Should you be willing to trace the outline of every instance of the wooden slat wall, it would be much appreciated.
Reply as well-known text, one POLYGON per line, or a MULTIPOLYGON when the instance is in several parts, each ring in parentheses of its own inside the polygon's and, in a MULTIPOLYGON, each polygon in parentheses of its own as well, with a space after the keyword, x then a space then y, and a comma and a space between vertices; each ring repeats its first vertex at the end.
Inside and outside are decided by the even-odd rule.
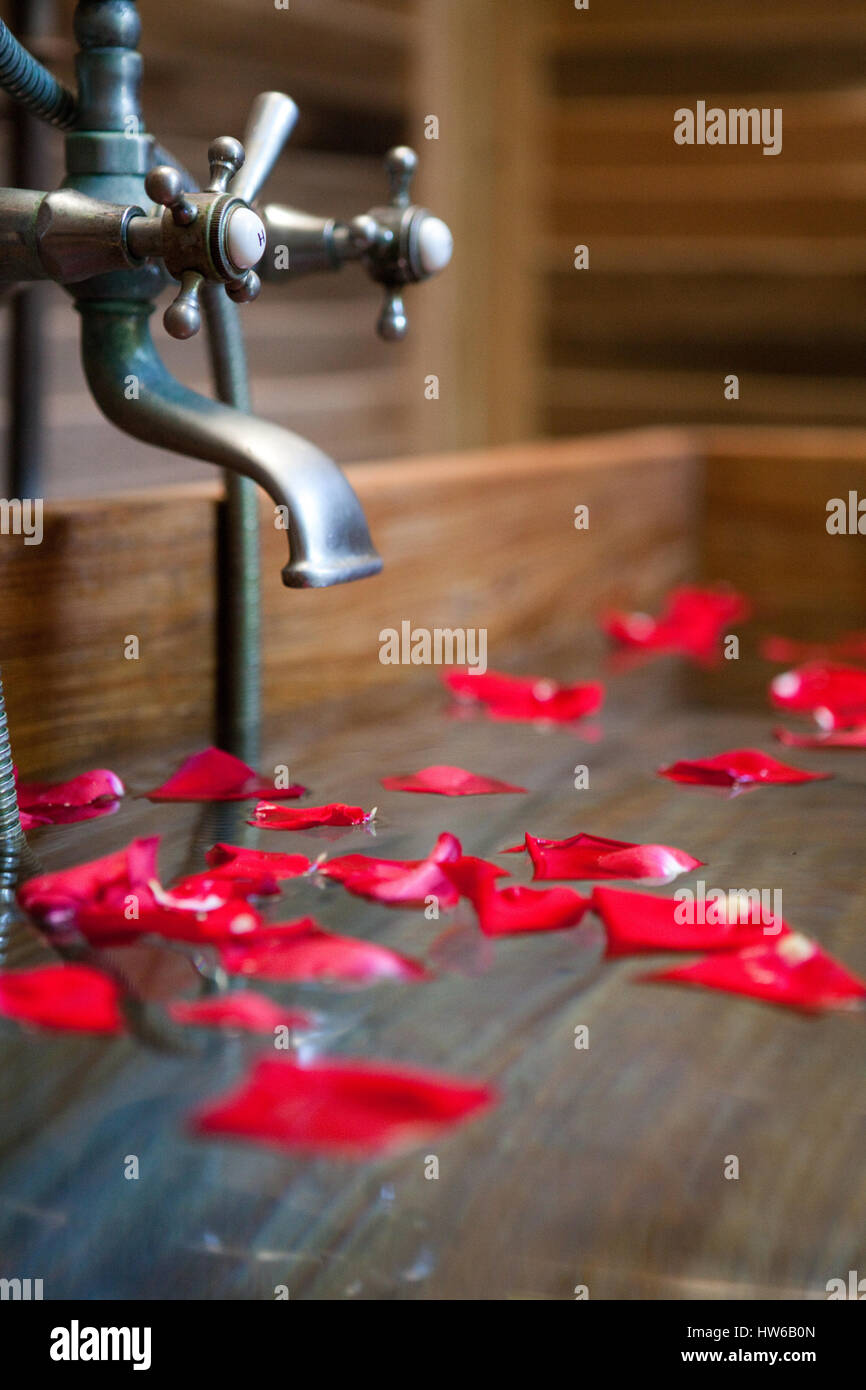
MULTIPOLYGON (((866 498, 866 432, 862 430, 722 427, 702 433, 702 448, 711 464, 706 471, 704 525, 701 544, 703 578, 731 576, 754 601, 753 619, 745 630, 743 656, 757 651, 760 637, 777 634, 813 643, 826 643, 847 633, 863 630, 866 610, 866 576, 861 535, 827 533, 827 503, 832 499, 847 499, 851 490, 866 498)), ((779 667, 747 660, 722 663, 728 669, 705 674, 699 683, 707 699, 736 697, 753 707, 766 697, 766 683, 779 667)))
MULTIPOLYGON (((278 12, 269 0, 212 0, 204 7, 148 0, 142 2, 145 112, 149 127, 199 176, 205 176, 207 146, 217 133, 242 134, 250 102, 258 91, 275 87, 289 91, 302 107, 298 127, 268 186, 268 197, 322 213, 349 217, 383 200, 387 184, 380 160, 387 146, 405 138, 419 143, 410 101, 418 27, 414 0, 293 0, 288 10, 278 12)), ((385 458, 431 447, 436 441, 434 413, 424 409, 423 382, 416 360, 424 346, 415 339, 396 346, 381 343, 374 331, 382 293, 354 266, 339 275, 314 277, 290 287, 266 285, 258 302, 243 309, 256 409, 309 437, 342 461, 360 457, 385 458)), ((62 290, 45 287, 50 308, 46 389, 49 429, 45 495, 91 495, 176 481, 209 480, 214 470, 183 458, 154 450, 115 432, 101 419, 87 393, 78 359, 77 319, 62 290)), ((176 344, 165 335, 157 316, 153 332, 170 370, 198 389, 210 390, 204 341, 176 344)), ((49 45, 50 64, 64 80, 72 81, 71 0, 58 3, 58 40, 49 45)), ((52 133, 55 176, 62 177, 62 138, 52 133)), ((437 331, 436 305, 427 308, 429 332, 437 331)), ((8 142, 8 123, 0 122, 0 156, 8 142)))
POLYGON ((866 195, 866 9, 859 0, 765 0, 758 6, 747 0, 610 0, 580 12, 563 0, 536 3, 535 60, 545 94, 540 111, 539 164, 546 199, 536 245, 538 311, 543 324, 537 400, 539 427, 557 433, 659 422, 720 422, 860 423, 866 416, 866 399, 862 390, 866 195), (675 145, 673 112, 700 99, 709 105, 783 108, 783 153, 766 158, 757 147, 675 145), (740 400, 725 401, 723 387, 728 372, 740 377, 740 400), (572 247, 590 246, 590 270, 574 270, 572 247))
MULTIPOLYGON (((245 313, 258 409, 309 435, 342 460, 656 423, 860 423, 865 417, 860 381, 866 241, 861 210, 866 202, 866 11, 860 1, 739 0, 609 0, 578 12, 568 0, 294 0, 286 12, 263 0, 215 0, 206 10, 153 0, 143 5, 147 114, 162 138, 199 172, 214 133, 241 130, 252 93, 267 86, 284 86, 301 102, 302 119, 270 187, 275 198, 348 216, 382 197, 381 152, 396 139, 410 138, 423 156, 415 194, 454 223, 455 262, 442 280, 411 295, 411 338, 399 347, 384 346, 372 334, 379 296, 358 271, 266 291, 245 313), (700 98, 723 105, 782 106, 785 148, 775 159, 749 147, 677 147, 673 141, 673 111, 700 98), (740 401, 725 401, 722 380, 731 371, 740 377, 740 401), (572 247, 590 245, 591 270, 573 270, 572 247), (440 139, 424 140, 426 115, 440 117, 440 139), (440 400, 423 397, 428 374, 440 379, 440 400)), ((96 493, 107 486, 102 459, 108 446, 117 460, 110 488, 210 476, 201 466, 107 435, 84 391, 64 296, 52 293, 49 494, 96 493)), ((202 344, 176 345, 161 339, 172 369, 198 387, 208 382, 202 344)), ((72 0, 61 0, 61 38, 51 49, 53 66, 70 77, 72 0)))

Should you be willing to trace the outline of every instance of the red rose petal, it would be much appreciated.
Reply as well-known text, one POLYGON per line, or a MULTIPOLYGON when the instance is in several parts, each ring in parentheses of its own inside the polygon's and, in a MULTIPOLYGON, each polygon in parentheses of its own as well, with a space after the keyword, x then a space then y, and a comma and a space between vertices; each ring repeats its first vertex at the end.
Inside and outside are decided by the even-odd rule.
POLYGON ((230 902, 249 898, 276 895, 280 892, 279 880, 264 871, 253 872, 246 878, 239 874, 222 875, 212 870, 204 870, 186 877, 163 891, 162 905, 187 910, 211 911, 230 902))
POLYGON ((789 929, 782 919, 770 916, 764 921, 760 904, 725 894, 724 901, 713 899, 700 903, 636 892, 596 887, 591 900, 606 929, 606 957, 658 951, 734 950, 789 933, 789 929), (691 922, 687 921, 685 909, 690 909, 691 922))
POLYGON ((535 890, 523 884, 485 891, 477 903, 479 926, 486 935, 499 935, 530 931, 551 931, 571 928, 578 925, 592 901, 567 888, 555 888, 547 890, 535 890))
POLYGON ((205 859, 213 872, 220 876, 246 878, 259 873, 272 876, 280 881, 305 874, 311 866, 309 860, 304 854, 257 850, 225 843, 217 843, 207 852, 205 859))
POLYGON ((829 731, 817 734, 801 734, 782 728, 775 728, 774 735, 779 742, 786 746, 807 749, 840 748, 857 749, 866 748, 866 724, 845 730, 829 731))
POLYGON ((279 894, 282 881, 306 874, 311 868, 311 862, 306 855, 254 850, 227 844, 217 844, 208 851, 206 858, 209 868, 187 877, 171 887, 170 894, 178 906, 190 906, 183 900, 199 898, 203 900, 205 908, 247 896, 266 896, 279 894))
POLYGON ((354 984, 368 984, 383 980, 417 981, 427 977, 427 972, 420 963, 387 948, 361 939, 342 936, 324 930, 311 918, 304 919, 270 928, 267 941, 227 945, 220 948, 221 963, 229 973, 274 981, 314 982, 327 981, 354 984))
POLYGON ((658 775, 679 783, 693 785, 735 787, 752 785, 797 784, 833 777, 831 773, 811 773, 787 765, 755 749, 736 749, 703 759, 678 761, 668 766, 658 769, 658 775))
POLYGON ((443 871, 460 894, 471 902, 477 914, 479 927, 485 935, 494 936, 535 931, 547 931, 571 928, 579 923, 592 901, 569 889, 535 890, 523 885, 511 885, 499 890, 495 884, 496 877, 505 876, 505 871, 483 859, 470 856, 464 856, 455 862, 443 866, 443 871))
POLYGON ((462 853, 460 842, 447 832, 440 835, 433 850, 424 860, 383 860, 357 854, 339 857, 321 864, 317 871, 323 875, 338 880, 352 893, 388 905, 424 907, 427 897, 438 897, 440 907, 453 907, 459 898, 457 892, 442 870, 441 864, 459 859, 462 853))
POLYGON ((788 711, 810 713, 822 728, 827 730, 866 724, 866 670, 833 663, 815 662, 781 673, 774 678, 770 685, 770 701, 778 708, 788 711))
POLYGON ((153 801, 229 801, 266 798, 270 800, 280 800, 298 797, 307 790, 298 783, 283 789, 277 788, 261 779, 254 769, 227 752, 211 747, 187 758, 178 770, 162 785, 141 795, 153 801))
POLYGON ((73 923, 93 945, 125 944, 147 933, 195 943, 229 941, 260 929, 261 919, 240 894, 245 885, 230 878, 223 879, 212 875, 193 876, 172 890, 162 889, 157 877, 157 854, 159 836, 133 841, 126 849, 84 865, 31 879, 19 888, 19 899, 26 910, 53 927, 73 923))
POLYGON ((63 825, 81 822, 100 817, 116 814, 121 804, 119 800, 110 800, 79 807, 45 807, 36 812, 22 810, 20 814, 22 827, 25 831, 48 825, 63 825))
POLYGON ((289 1061, 259 1060, 238 1087, 208 1103, 190 1119, 196 1133, 247 1139, 288 1150, 300 1149, 357 1158, 396 1151, 431 1138, 491 1106, 497 1097, 490 1087, 438 1074, 373 1062, 321 1060, 304 1067, 289 1061))
POLYGON ((701 662, 709 662, 717 656, 720 641, 730 624, 748 616, 750 609, 744 596, 726 588, 703 588, 684 586, 670 593, 660 617, 654 618, 644 613, 611 612, 602 619, 602 628, 612 640, 621 645, 646 652, 665 653, 679 652, 701 662))
POLYGON ((156 860, 159 836, 134 841, 124 849, 73 868, 37 876, 23 883, 18 889, 18 898, 24 908, 38 919, 54 925, 71 920, 82 905, 108 896, 122 905, 127 894, 148 891, 148 884, 156 878, 156 860))
POLYGON ((412 774, 381 778, 381 785, 388 790, 456 796, 462 796, 504 793, 524 793, 526 789, 501 781, 472 773, 458 767, 447 765, 432 765, 412 774))
POLYGON ((233 992, 223 997, 172 1001, 167 1006, 167 1012, 174 1021, 184 1025, 225 1028, 258 1033, 272 1034, 277 1027, 309 1029, 313 1022, 310 1014, 300 1010, 287 1010, 265 996, 250 992, 233 992))
POLYGON ((648 878, 661 882, 668 882, 683 873, 702 866, 702 862, 675 847, 653 844, 635 844, 582 833, 562 840, 540 839, 526 833, 525 845, 512 847, 502 852, 513 853, 528 851, 533 863, 535 880, 569 879, 574 880, 648 878))
POLYGON ((72 823, 115 813, 119 807, 119 800, 125 793, 123 782, 115 773, 107 769, 97 769, 79 775, 63 783, 18 783, 17 796, 21 817, 22 828, 26 831, 43 825, 72 823))
POLYGON ((484 705, 491 718, 502 719, 570 722, 596 712, 604 702, 604 686, 598 682, 564 685, 543 677, 520 678, 493 671, 477 675, 470 669, 444 672, 443 681, 455 695, 484 705))
POLYGON ((124 796, 125 790, 122 780, 110 769, 96 769, 78 775, 63 783, 18 783, 17 788, 19 805, 33 813, 44 807, 47 811, 71 810, 89 807, 94 803, 114 801, 124 796))
POLYGON ((771 944, 755 945, 736 952, 705 957, 695 963, 645 975, 641 979, 656 982, 671 981, 755 997, 776 1004, 811 1012, 827 1009, 848 1009, 860 1006, 866 997, 866 985, 804 936, 791 932, 771 944))
POLYGON ((276 830, 296 831, 325 826, 353 826, 367 824, 372 818, 373 812, 365 812, 362 808, 336 803, 318 807, 307 807, 299 809, 277 806, 266 800, 258 802, 249 824, 276 830))
POLYGON ((167 903, 161 903, 143 896, 138 900, 137 915, 127 916, 127 909, 116 904, 96 902, 82 905, 76 912, 75 925, 89 942, 96 946, 122 945, 144 935, 156 935, 168 939, 202 945, 231 942, 243 936, 244 940, 265 936, 271 928, 263 928, 262 919, 243 897, 223 902, 203 910, 196 907, 196 900, 175 900, 167 893, 167 903))
POLYGON ((0 1014, 23 1023, 48 1029, 105 1034, 117 1034, 125 1031, 125 1022, 119 1005, 120 993, 116 985, 106 976, 86 966, 69 964, 45 966, 30 970, 0 972, 0 1014))
POLYGON ((244 847, 221 843, 212 847, 205 856, 209 868, 182 880, 171 889, 173 896, 186 897, 216 893, 226 899, 239 896, 263 896, 277 894, 283 881, 306 874, 311 869, 311 861, 304 855, 300 854, 255 850, 244 847))
POLYGON ((492 885, 496 878, 510 877, 509 871, 491 862, 479 857, 464 855, 442 867, 443 871, 460 895, 474 901, 475 897, 492 885))

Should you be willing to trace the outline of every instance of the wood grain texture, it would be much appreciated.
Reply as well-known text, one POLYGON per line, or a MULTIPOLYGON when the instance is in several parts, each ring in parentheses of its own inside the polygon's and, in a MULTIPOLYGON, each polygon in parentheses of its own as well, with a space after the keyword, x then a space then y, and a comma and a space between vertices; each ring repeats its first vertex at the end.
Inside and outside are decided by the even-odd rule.
MULTIPOLYGON (((866 608, 865 536, 827 533, 827 503, 833 498, 847 499, 850 490, 866 498, 866 431, 726 428, 709 430, 702 436, 712 465, 706 472, 701 566, 706 577, 736 573, 755 604, 754 620, 745 632, 744 645, 754 653, 762 636, 778 634, 821 644, 864 627, 866 608)), ((742 702, 765 700, 768 679, 781 667, 747 661, 731 662, 724 688, 742 702)), ((719 698, 719 675, 707 674, 698 683, 707 699, 719 698)))
POLYGON ((101 766, 137 728, 154 738, 174 727, 195 738, 208 724, 214 664, 212 571, 217 487, 186 487, 119 499, 72 503, 46 510, 42 545, 27 546, 21 537, 4 536, 0 547, 2 666, 20 768, 47 769, 52 759, 101 766), (138 637, 141 659, 128 661, 123 654, 127 637, 138 637))
POLYGON ((866 249, 860 213, 865 188, 856 153, 866 141, 866 110, 855 74, 866 35, 861 7, 839 0, 820 7, 769 0, 758 8, 716 0, 676 0, 650 7, 619 0, 583 12, 546 0, 536 8, 535 52, 542 77, 536 111, 541 201, 535 249, 536 320, 541 324, 535 376, 540 427, 553 435, 657 423, 725 423, 725 404, 712 373, 734 372, 750 380, 735 408, 741 420, 751 422, 863 424, 863 400, 851 384, 861 355, 845 321, 860 295, 866 249), (694 110, 698 98, 713 106, 782 110, 782 153, 766 158, 757 146, 676 145, 673 114, 682 107, 694 110), (573 270, 573 246, 590 247, 589 271, 573 270))
MULTIPOLYGON (((633 597, 651 601, 696 564, 696 464, 690 439, 651 431, 625 438, 592 439, 353 467, 350 472, 386 565, 382 577, 325 591, 288 592, 279 580, 287 540, 262 499, 265 689, 267 719, 276 727, 300 704, 346 689, 379 688, 393 679, 393 669, 379 664, 379 632, 407 621, 418 627, 484 627, 488 632, 491 665, 510 642, 543 629, 577 638, 599 604, 633 597), (574 530, 574 508, 582 502, 590 506, 590 530, 574 530)), ((16 756, 29 775, 66 763, 104 762, 120 750, 209 741, 213 671, 213 511, 217 489, 204 485, 145 497, 50 505, 43 545, 26 547, 20 537, 5 537, 0 552, 0 629, 3 633, 3 670, 16 756), (125 660, 122 640, 130 633, 140 636, 140 660, 125 660)))
MULTIPOLYGON (((40 1272, 49 1298, 273 1299, 276 1284, 288 1284, 291 1299, 572 1299, 576 1284, 588 1284, 592 1299, 824 1299, 827 1280, 863 1265, 866 1204, 863 1168, 862 1019, 840 1016, 806 1019, 753 1001, 634 980, 666 959, 652 956, 603 964, 598 926, 485 944, 465 908, 436 922, 351 899, 339 886, 295 881, 271 910, 276 921, 311 910, 327 925, 428 959, 434 980, 357 992, 266 987, 281 1002, 321 1012, 317 1052, 432 1066, 495 1082, 503 1099, 491 1115, 396 1159, 356 1165, 272 1154, 243 1144, 195 1143, 184 1130, 187 1111, 230 1086, 265 1045, 261 1041, 173 1036, 153 1023, 162 1052, 140 1036, 109 1043, 0 1030, 0 1276, 40 1272), (139 1156, 141 1181, 123 1179, 124 1158, 139 1156), (439 1181, 424 1180, 425 1156, 439 1157, 439 1181), (589 1027, 589 1051, 574 1050, 574 1028, 589 1027), (739 1181, 723 1178, 730 1154, 740 1158, 739 1181)), ((728 801, 664 783, 653 771, 662 761, 739 745, 767 745, 767 712, 700 708, 673 696, 665 668, 646 668, 612 681, 600 739, 446 717, 435 673, 298 709, 266 753, 266 766, 287 758, 319 801, 334 798, 381 806, 376 840, 356 832, 334 844, 315 835, 291 836, 293 850, 417 857, 446 826, 473 852, 491 855, 529 829, 538 834, 594 833, 678 844, 708 862, 699 873, 711 886, 782 888, 786 917, 861 974, 866 972, 862 846, 864 766, 857 752, 833 758, 836 780, 798 788, 770 788, 728 801), (378 777, 434 761, 453 762, 517 781, 528 795, 457 801, 381 792, 378 777), (572 769, 578 759, 590 768, 590 789, 575 792, 572 769)), ((245 809, 127 804, 115 819, 44 831, 36 849, 53 868, 115 849, 137 834, 161 833, 163 876, 191 869, 215 839, 286 849, 286 837, 244 826, 245 809)), ((165 997, 194 983, 160 971, 154 948, 106 958, 148 994, 154 1020, 165 997)), ((514 640, 506 654, 514 669, 574 673, 574 648, 546 649, 514 640)), ((122 766, 134 791, 162 779, 175 759, 150 755, 122 766)), ((827 755, 805 754, 798 761, 818 769, 827 755)))

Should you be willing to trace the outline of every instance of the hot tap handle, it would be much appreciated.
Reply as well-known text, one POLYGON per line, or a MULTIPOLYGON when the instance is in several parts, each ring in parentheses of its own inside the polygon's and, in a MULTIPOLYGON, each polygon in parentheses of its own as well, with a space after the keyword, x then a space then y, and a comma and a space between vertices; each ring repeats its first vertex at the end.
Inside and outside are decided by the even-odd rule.
POLYGON ((226 192, 230 181, 234 178, 245 163, 246 157, 244 146, 237 140, 229 136, 216 137, 209 147, 208 156, 210 179, 208 186, 209 192, 222 194, 226 192))
MULTIPOLYGON (((208 150, 210 181, 204 193, 186 192, 181 172, 167 164, 150 170, 144 181, 149 198, 169 211, 142 224, 131 223, 130 243, 135 255, 160 255, 171 274, 182 283, 179 292, 162 317, 167 332, 175 338, 187 339, 198 333, 202 318, 198 295, 204 281, 222 283, 229 297, 237 303, 251 302, 261 290, 261 280, 251 267, 257 264, 265 250, 266 236, 262 220, 234 190, 234 181, 245 164, 245 147, 233 137, 222 136, 213 141, 208 150)), ((273 104, 266 100, 260 110, 273 110, 273 104)))
POLYGON ((244 136, 246 159, 242 169, 231 178, 228 189, 231 194, 250 204, 255 201, 271 173, 287 140, 293 131, 298 118, 298 107, 284 92, 268 91, 258 95, 252 105, 244 136))
POLYGON ((152 201, 165 207, 171 211, 172 219, 177 226, 189 226, 197 219, 198 210, 183 187, 183 178, 178 170, 168 165, 161 165, 150 169, 145 178, 145 191, 152 201))
POLYGON ((163 321, 165 328, 169 335, 177 339, 186 340, 196 335, 201 327, 201 313, 199 293, 205 277, 198 272, 194 270, 183 272, 180 292, 164 312, 163 321))

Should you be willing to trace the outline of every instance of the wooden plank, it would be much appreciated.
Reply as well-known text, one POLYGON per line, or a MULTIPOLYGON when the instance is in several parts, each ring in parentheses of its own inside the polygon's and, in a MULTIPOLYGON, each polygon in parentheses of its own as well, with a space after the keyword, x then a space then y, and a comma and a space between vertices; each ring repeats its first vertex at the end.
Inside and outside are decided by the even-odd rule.
POLYGON ((703 0, 697 11, 693 0, 682 0, 682 4, 656 3, 648 15, 645 5, 637 16, 623 0, 609 0, 605 6, 590 7, 586 14, 570 14, 541 23, 539 41, 551 49, 598 55, 633 51, 650 52, 656 55, 697 48, 713 49, 722 46, 765 55, 768 51, 806 48, 812 51, 866 42, 866 23, 861 6, 855 2, 822 5, 819 17, 811 0, 800 0, 800 5, 764 4, 761 11, 745 2, 733 5, 727 0, 703 0))
MULTIPOLYGON (((441 396, 432 425, 437 448, 521 440, 536 433, 533 371, 536 358, 535 284, 523 274, 536 237, 535 192, 537 145, 534 120, 538 77, 529 36, 536 19, 533 7, 478 0, 470 7, 460 0, 419 0, 420 30, 412 89, 414 128, 420 140, 419 198, 448 220, 455 235, 454 261, 440 281, 413 299, 417 322, 414 340, 418 373, 440 375, 441 396), (425 115, 439 117, 439 140, 421 139, 425 115)), ((430 409, 418 423, 428 438, 430 409)))
MULTIPOLYGON (((275 1285, 286 1284, 293 1304, 301 1300, 573 1300, 575 1284, 588 1284, 591 1299, 826 1299, 826 1280, 859 1265, 864 1222, 861 1018, 836 1014, 813 1019, 737 997, 635 981, 671 958, 602 962, 599 925, 484 944, 467 909, 436 922, 360 901, 334 886, 295 880, 272 906, 274 921, 313 911, 329 928, 427 959, 433 980, 340 994, 325 988, 270 987, 279 1003, 320 1011, 341 1055, 394 1060, 494 1082, 502 1099, 488 1114, 406 1154, 351 1164, 269 1152, 253 1144, 192 1140, 184 1127, 187 1112, 232 1087, 249 1063, 249 1049, 216 1035, 201 1046, 172 1032, 106 1041, 3 1027, 0 1073, 3 1274, 39 1269, 52 1299, 274 1300, 275 1285), (125 1183, 122 1163, 129 1152, 139 1156, 142 1182, 125 1183), (724 1182, 724 1164, 731 1153, 740 1157, 740 1181, 724 1182), (425 1156, 440 1158, 441 1181, 425 1180, 425 1156), (589 1028, 589 1050, 573 1047, 579 1025, 589 1028)), ((724 801, 668 785, 654 775, 656 766, 684 754, 765 742, 768 719, 761 703, 744 715, 723 704, 708 710, 675 693, 658 664, 612 685, 598 743, 564 732, 445 718, 434 672, 382 689, 375 700, 354 697, 298 708, 265 753, 264 768, 287 758, 319 798, 381 805, 377 838, 330 844, 312 834, 290 838, 310 856, 356 849, 393 858, 420 858, 446 824, 470 852, 492 856, 531 828, 538 834, 594 833, 681 845, 708 863, 697 875, 714 887, 780 887, 788 919, 861 976, 866 972, 862 754, 838 755, 836 780, 724 801), (379 777, 436 759, 476 767, 527 786, 528 795, 473 802, 382 793, 379 777), (578 758, 590 765, 591 788, 575 793, 571 769, 578 758)), ((198 867, 215 838, 274 849, 286 840, 245 826, 248 807, 157 806, 129 800, 113 819, 44 831, 37 844, 51 870, 117 849, 136 835, 160 833, 163 878, 198 867)), ((166 1000, 197 985, 174 952, 142 948, 101 958, 154 1000, 153 1028, 166 1000)), ((533 641, 508 647, 515 667, 565 676, 593 669, 594 653, 577 651, 564 632, 557 652, 533 641)), ((172 769, 178 754, 151 754, 121 767, 135 789, 151 787, 172 769)), ((827 759, 802 755, 817 770, 827 759)))
POLYGON ((866 309, 866 284, 857 276, 843 281, 829 277, 762 276, 658 273, 646 277, 637 293, 634 273, 610 275, 591 262, 591 274, 564 271, 547 282, 544 302, 549 324, 548 346, 559 367, 633 367, 711 369, 768 375, 857 376, 861 370, 859 348, 866 309))
POLYGON ((761 545, 747 550, 738 563, 758 598, 762 618, 769 623, 795 624, 795 635, 824 641, 833 632, 861 624, 866 603, 866 577, 858 535, 829 535, 826 529, 828 499, 847 496, 851 488, 866 496, 866 430, 741 429, 733 426, 710 429, 702 434, 702 450, 708 462, 705 554, 714 565, 733 553, 744 518, 761 533, 761 545))
POLYGON ((2 666, 10 720, 21 768, 46 769, 52 760, 102 766, 135 727, 152 740, 173 729, 195 739, 208 724, 214 666, 212 582, 215 489, 211 487, 108 500, 46 507, 42 545, 25 545, 20 537, 5 536, 0 550, 2 666), (130 635, 139 638, 140 660, 126 660, 123 646, 130 635))
MULTIPOLYGON (((681 105, 694 111, 696 98, 692 90, 679 95, 548 99, 537 116, 549 161, 565 169, 597 165, 633 167, 638 165, 668 163, 676 167, 702 165, 727 173, 730 166, 754 162, 755 150, 749 145, 677 145, 674 141, 674 113, 681 105)), ((781 157, 787 166, 800 163, 824 165, 849 164, 866 157, 866 93, 856 89, 839 91, 773 94, 772 100, 756 92, 717 100, 711 93, 705 99, 708 106, 759 108, 766 105, 782 108, 783 149, 781 157)))
POLYGON ((727 236, 748 237, 771 236, 783 242, 790 237, 851 237, 860 235, 859 207, 866 192, 866 175, 853 167, 782 167, 754 152, 761 164, 731 169, 724 179, 717 169, 659 166, 628 169, 588 169, 560 178, 552 193, 549 232, 589 243, 595 237, 643 234, 652 237, 701 237, 713 242, 727 236))
MULTIPOLYGON (((707 461, 705 522, 702 532, 702 573, 707 577, 734 576, 754 603, 754 618, 744 632, 745 661, 729 662, 726 674, 706 674, 694 684, 704 701, 717 701, 722 696, 741 705, 766 703, 768 681, 779 667, 752 659, 762 636, 777 634, 819 644, 863 627, 866 608, 866 580, 861 535, 829 535, 826 529, 827 503, 832 498, 847 499, 851 489, 866 497, 866 430, 743 429, 732 426, 706 430, 701 436, 707 461)), ((777 714, 773 722, 796 724, 777 714)))
MULTIPOLYGON (((591 267, 602 272, 645 277, 652 275, 765 275, 769 277, 795 275, 809 279, 859 276, 866 273, 866 238, 859 236, 814 235, 778 237, 769 232, 747 237, 728 232, 719 237, 617 233, 591 236, 591 267)), ((542 235, 535 243, 532 263, 524 268, 527 272, 545 275, 573 269, 573 248, 582 232, 579 216, 568 235, 542 235)))
MULTIPOLYGON (((563 97, 559 100, 547 99, 538 112, 539 127, 544 134, 544 148, 553 163, 565 165, 584 164, 707 164, 710 157, 714 167, 721 168, 753 160, 752 146, 732 145, 675 145, 674 140, 674 113, 681 105, 695 110, 694 89, 677 96, 563 97)), ((785 163, 850 163, 866 153, 866 94, 855 89, 840 92, 805 92, 775 93, 770 102, 757 92, 716 100, 712 94, 705 98, 708 107, 782 107, 785 163)))
MULTIPOLYGON (((693 547, 696 467, 690 440, 661 430, 619 439, 588 440, 354 467, 350 471, 386 565, 381 578, 326 591, 288 592, 278 576, 285 559, 285 534, 274 530, 272 509, 262 503, 266 707, 272 727, 305 700, 389 685, 395 670, 378 662, 380 630, 401 625, 487 627, 493 662, 511 640, 573 631, 599 604, 634 590, 651 599, 687 572, 693 547), (585 502, 599 521, 589 532, 575 532, 572 511, 585 502), (617 502, 625 491, 634 505, 625 512, 617 502)), ((7 536, 0 551, 0 629, 4 634, 2 661, 17 759, 30 776, 58 764, 101 764, 119 751, 208 742, 213 671, 213 486, 156 497, 47 504, 44 542, 36 547, 7 536), (141 637, 140 661, 124 660, 123 639, 131 633, 141 637)))
MULTIPOLYGON (((618 204, 652 204, 670 199, 676 203, 707 204, 707 211, 715 211, 715 205, 730 200, 739 204, 753 201, 774 204, 781 202, 829 200, 843 202, 861 197, 866 179, 861 166, 854 163, 818 162, 810 164, 765 159, 757 148, 750 147, 751 160, 724 170, 724 178, 710 161, 711 153, 700 167, 671 164, 606 167, 572 165, 565 177, 560 169, 558 185, 553 189, 554 207, 564 210, 601 201, 618 204)), ((546 182, 550 188, 555 169, 546 169, 546 182)))
POLYGON ((787 422, 807 424, 812 421, 855 425, 863 421, 863 385, 855 378, 849 379, 750 374, 741 378, 739 401, 724 400, 724 373, 686 370, 612 369, 586 367, 578 369, 554 369, 544 375, 544 394, 548 409, 558 416, 557 432, 576 427, 575 417, 585 409, 610 411, 622 429, 627 421, 660 423, 681 420, 722 422, 725 416, 746 416, 769 423, 782 416, 787 422))
POLYGON ((537 154, 544 137, 537 120, 542 80, 533 36, 539 18, 533 6, 517 5, 495 15, 492 152, 494 183, 488 235, 478 239, 476 275, 486 275, 491 291, 487 317, 487 345, 489 408, 488 442, 494 443, 531 438, 538 434, 536 367, 541 355, 538 285, 526 269, 532 260, 537 229, 536 210, 544 198, 544 177, 537 154))
POLYGON ((479 239, 477 229, 481 225, 495 235, 492 213, 495 177, 490 157, 493 64, 491 54, 496 22, 494 0, 479 0, 472 13, 457 0, 419 0, 420 39, 413 76, 412 131, 422 160, 416 182, 418 197, 448 222, 455 239, 454 259, 434 290, 415 295, 408 311, 414 318, 412 350, 421 376, 439 376, 440 401, 427 403, 434 450, 482 444, 490 427, 489 384, 486 373, 487 317, 490 307, 490 278, 479 273, 479 260, 487 254, 487 235, 479 239), (426 116, 436 116, 439 126, 438 139, 423 138, 426 116), (471 43, 469 34, 480 28, 488 35, 489 44, 471 43))

